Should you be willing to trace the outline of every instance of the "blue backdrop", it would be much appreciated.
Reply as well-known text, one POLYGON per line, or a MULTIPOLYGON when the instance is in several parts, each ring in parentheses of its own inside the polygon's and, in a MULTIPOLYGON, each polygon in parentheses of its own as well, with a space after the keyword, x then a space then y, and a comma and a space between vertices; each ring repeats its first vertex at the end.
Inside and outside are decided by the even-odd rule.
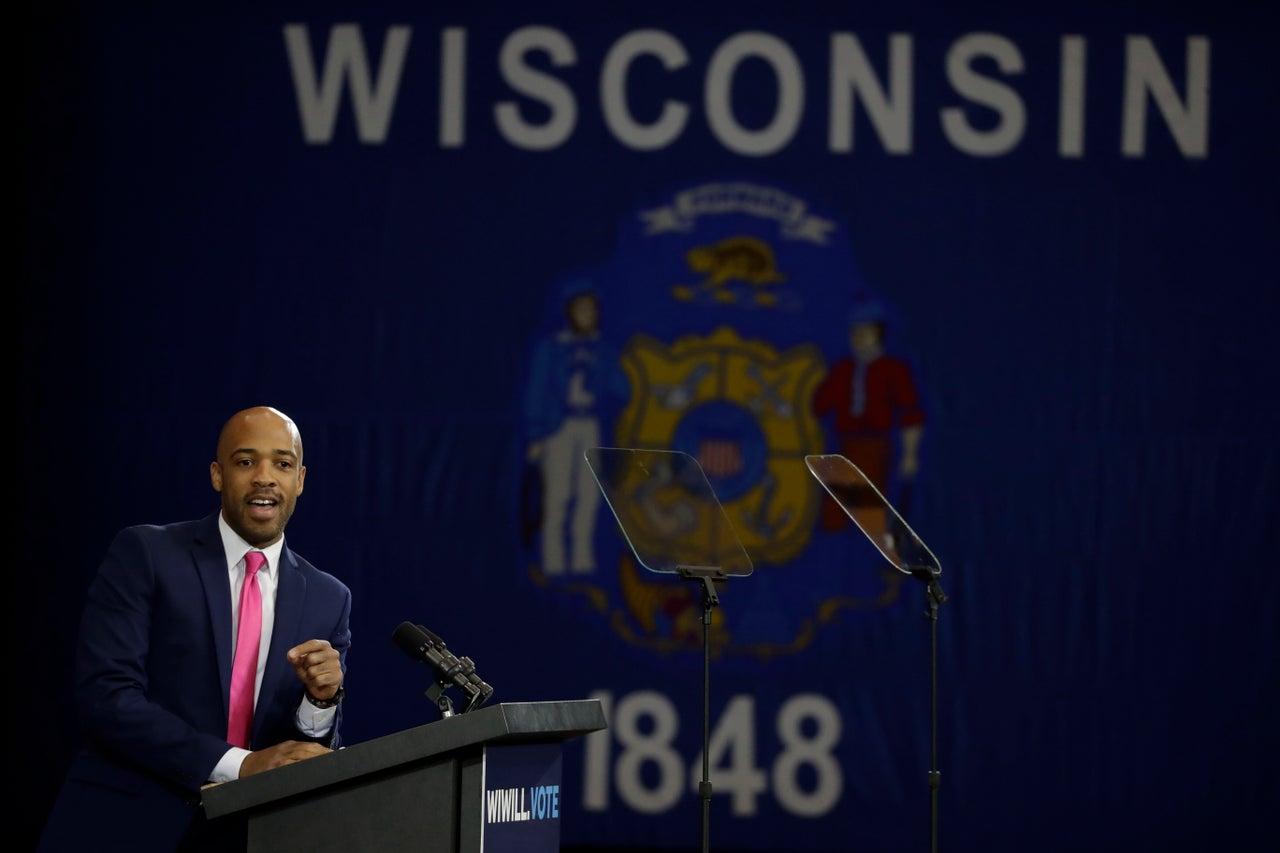
POLYGON ((711 669, 712 847, 746 851, 897 851, 928 845, 932 653, 923 586, 887 568, 856 528, 835 526, 803 455, 854 449, 941 562, 947 595, 937 620, 939 833, 946 848, 989 851, 1258 849, 1280 803, 1275 774, 1280 635, 1280 407, 1276 406, 1277 62, 1262 14, 1213 3, 1072 3, 1030 14, 1020 4, 902 2, 885 8, 853 3, 423 4, 410 3, 44 4, 24 17, 17 382, 9 636, 11 767, 22 769, 15 830, 33 839, 77 742, 70 696, 72 648, 83 590, 117 527, 203 516, 217 506, 206 472, 222 420, 245 405, 274 404, 299 422, 310 476, 287 536, 292 547, 349 584, 355 595, 346 720, 349 743, 437 720, 428 673, 390 640, 402 620, 427 624, 497 689, 492 702, 601 697, 611 727, 567 746, 561 800, 565 846, 694 850, 699 842, 703 656, 698 587, 637 565, 592 482, 573 472, 585 444, 677 450, 697 455, 755 566, 722 588, 711 669), (859 384, 859 441, 848 446, 814 404, 849 348, 848 321, 873 313, 897 378, 859 384), (587 286, 598 297, 599 332, 576 344, 564 333, 566 301, 587 286), (904 424, 919 431, 918 469, 902 472, 904 424))

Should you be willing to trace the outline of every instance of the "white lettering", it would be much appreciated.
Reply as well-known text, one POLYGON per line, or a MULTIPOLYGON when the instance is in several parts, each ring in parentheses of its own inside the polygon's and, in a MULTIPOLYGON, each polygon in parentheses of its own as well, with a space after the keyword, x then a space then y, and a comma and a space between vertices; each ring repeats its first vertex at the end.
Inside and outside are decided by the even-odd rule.
MULTIPOLYGON (((1089 72, 1090 46, 1082 34, 1061 35, 1056 69, 1057 103, 1040 97, 1030 103, 1036 110, 1057 111, 1056 156, 1076 160, 1086 154, 1089 92, 1122 89, 1120 154, 1130 158, 1146 157, 1150 102, 1164 121, 1179 152, 1186 158, 1206 158, 1209 150, 1210 40, 1203 36, 1188 36, 1181 92, 1148 35, 1126 36, 1123 71, 1098 81, 1089 72)), ((307 24, 289 23, 282 28, 302 137, 309 146, 331 144, 341 111, 350 103, 355 134, 364 145, 383 145, 389 137, 412 32, 408 25, 387 26, 380 50, 368 51, 358 23, 333 24, 322 52, 315 52, 307 24)), ((702 104, 710 134, 728 151, 747 157, 766 157, 784 150, 798 134, 807 107, 805 74, 792 47, 770 32, 748 31, 732 35, 713 50, 702 71, 702 104), (756 86, 762 75, 771 73, 775 86, 756 86), (753 60, 767 70, 750 67, 751 75, 738 74, 753 60), (740 108, 747 102, 758 107, 748 115, 740 108)), ((697 61, 675 35, 656 28, 625 32, 605 53, 597 80, 601 123, 619 144, 634 151, 656 151, 676 145, 693 121, 688 70, 697 61), (671 92, 663 92, 662 81, 671 80, 671 92)), ((836 155, 853 152, 858 121, 874 130, 886 154, 909 155, 915 148, 916 62, 929 69, 939 60, 916 57, 911 33, 890 34, 882 68, 876 68, 856 33, 832 32, 829 42, 827 149, 836 155)), ((1027 104, 1009 79, 1025 72, 1025 61, 1017 45, 1000 34, 975 31, 952 42, 942 63, 946 79, 961 100, 938 111, 941 134, 958 151, 981 158, 1008 155, 1026 138, 1027 104)), ((512 147, 543 152, 569 143, 578 125, 578 95, 553 69, 577 65, 576 46, 561 29, 531 25, 511 32, 500 45, 497 67, 514 96, 491 104, 496 130, 512 147)), ((467 145, 470 86, 468 29, 448 26, 439 32, 437 146, 455 150, 467 145)), ((1041 74, 1052 73, 1053 62, 1035 62, 1041 74)))
POLYGON ((576 64, 576 52, 573 44, 561 31, 547 27, 526 27, 511 33, 500 50, 500 68, 504 79, 516 91, 541 102, 551 114, 541 125, 526 121, 518 104, 507 100, 495 106, 495 116, 499 130, 507 141, 519 148, 530 150, 549 150, 561 145, 572 135, 577 119, 577 106, 573 93, 562 81, 529 66, 524 61, 526 54, 535 51, 545 52, 557 68, 576 64))
POLYGON ((1189 37, 1186 49, 1186 104, 1179 100, 1169 75, 1147 36, 1129 36, 1126 43, 1126 75, 1124 92, 1122 151, 1126 157, 1142 157, 1146 151, 1146 92, 1150 93, 1166 122, 1180 151, 1188 158, 1205 158, 1208 152, 1209 72, 1209 40, 1201 36, 1189 37))
POLYGON ((1085 66, 1086 44, 1083 36, 1064 36, 1061 41, 1059 124, 1059 154, 1065 158, 1078 158, 1083 156, 1085 111, 1085 66))
POLYGON ((976 129, 969 121, 963 107, 948 107, 941 111, 942 124, 945 135, 961 151, 977 156, 994 156, 1007 153, 1021 140, 1025 130, 1025 110, 1021 100, 1015 91, 1002 83, 976 73, 972 67, 973 60, 984 55, 995 59, 999 70, 1005 74, 1022 73, 1023 61, 1017 46, 1004 37, 986 33, 977 33, 965 36, 955 42, 948 54, 946 65, 948 80, 956 91, 971 101, 994 109, 1000 118, 994 128, 986 131, 976 129))
POLYGON ((781 150, 794 137, 803 113, 804 99, 804 82, 798 59, 788 45, 776 36, 759 32, 745 32, 729 38, 713 54, 708 70, 704 88, 707 117, 714 135, 732 152, 750 156, 765 156, 781 150), (742 61, 754 57, 763 59, 772 67, 778 86, 777 106, 771 122, 761 130, 751 131, 741 126, 732 112, 732 87, 734 74, 742 61))
POLYGON ((486 790, 486 813, 489 823, 494 823, 498 821, 498 814, 500 803, 500 790, 486 790))
POLYGON ((520 822, 559 816, 559 785, 553 786, 535 786, 528 788, 507 788, 486 790, 486 814, 488 823, 520 822))
POLYGON ((833 152, 851 152, 854 147, 854 109, 856 93, 861 93, 863 105, 887 152, 894 154, 910 154, 912 145, 912 42, 909 35, 895 33, 890 39, 890 95, 886 95, 855 35, 847 33, 835 33, 831 40, 829 147, 833 152))
MULTIPOLYGON (((717 796, 729 795, 734 815, 753 816, 759 814, 758 800, 771 792, 780 807, 793 815, 816 819, 837 808, 845 793, 844 771, 835 751, 841 740, 843 721, 835 702, 820 694, 804 693, 790 697, 775 713, 776 746, 771 763, 764 767, 758 744, 766 725, 757 725, 756 698, 748 694, 732 697, 712 728, 707 759, 710 780, 717 796)), ((595 748, 603 752, 605 762, 614 762, 612 779, 607 773, 600 781, 607 787, 613 786, 627 806, 640 813, 655 814, 674 810, 682 797, 680 775, 688 779, 687 793, 700 793, 703 757, 699 751, 687 764, 673 743, 681 721, 676 705, 662 694, 646 690, 624 695, 615 704, 607 690, 590 694, 616 710, 608 716, 610 738, 595 748), (619 750, 615 759, 613 753, 614 737, 619 750)), ((603 811, 610 797, 583 789, 583 806, 591 811, 603 811)), ((588 766, 599 759, 587 753, 588 766)))
POLYGON ((689 107, 682 102, 666 100, 656 121, 646 125, 636 121, 628 106, 627 91, 628 73, 633 62, 640 56, 647 54, 657 57, 668 72, 688 65, 688 56, 682 44, 669 34, 658 30, 640 30, 628 34, 616 42, 607 54, 601 73, 601 105, 606 125, 621 143, 634 150, 649 151, 659 149, 671 144, 683 131, 689 117, 689 107))
POLYGON ((411 33, 408 26, 391 26, 387 32, 376 83, 371 83, 369 67, 359 26, 354 24, 335 25, 331 28, 322 77, 317 81, 307 28, 301 24, 289 24, 284 27, 284 36, 304 138, 308 144, 322 144, 331 142, 344 80, 349 81, 359 139, 364 143, 379 144, 385 141, 411 33))
POLYGON ((442 148, 460 148, 465 140, 465 94, 466 74, 465 65, 466 43, 466 30, 461 28, 446 28, 442 33, 441 42, 440 119, 439 142, 442 148))

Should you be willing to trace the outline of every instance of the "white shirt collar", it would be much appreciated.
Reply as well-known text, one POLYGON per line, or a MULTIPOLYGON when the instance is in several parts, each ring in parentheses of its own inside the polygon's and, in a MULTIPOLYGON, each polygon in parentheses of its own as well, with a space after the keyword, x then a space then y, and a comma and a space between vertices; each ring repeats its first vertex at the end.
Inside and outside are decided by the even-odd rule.
POLYGON ((275 574, 284 542, 283 536, 274 543, 264 548, 254 548, 235 532, 226 521, 220 509, 218 516, 218 523, 229 573, 233 573, 242 562, 246 553, 251 550, 261 550, 266 556, 267 562, 259 571, 271 576, 275 574))

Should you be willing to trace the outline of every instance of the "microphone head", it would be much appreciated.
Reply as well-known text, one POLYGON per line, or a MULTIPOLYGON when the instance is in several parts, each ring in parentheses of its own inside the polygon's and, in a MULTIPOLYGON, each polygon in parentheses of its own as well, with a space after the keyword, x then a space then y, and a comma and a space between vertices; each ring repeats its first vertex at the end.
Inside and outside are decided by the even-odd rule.
POLYGON ((393 634, 393 640, 405 652, 416 659, 420 658, 424 647, 429 647, 433 644, 430 637, 421 627, 405 620, 396 628, 393 634))
POLYGON ((485 703, 492 695, 495 690, 476 675, 474 662, 468 657, 458 658, 448 651, 443 640, 424 626, 406 621, 398 626, 393 633, 393 641, 412 658, 430 665, 441 688, 457 686, 470 696, 467 711, 485 703))

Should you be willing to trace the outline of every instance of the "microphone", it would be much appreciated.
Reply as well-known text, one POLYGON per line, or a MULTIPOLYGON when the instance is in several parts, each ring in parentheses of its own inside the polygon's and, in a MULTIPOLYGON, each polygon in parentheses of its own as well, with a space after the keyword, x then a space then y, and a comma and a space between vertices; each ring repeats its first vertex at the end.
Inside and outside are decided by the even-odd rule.
POLYGON ((394 631, 393 638, 397 645, 412 658, 428 664, 432 668, 437 681, 443 686, 455 685, 469 696, 469 702, 464 712, 480 706, 492 695, 494 689, 476 675, 474 663, 467 657, 458 658, 450 652, 442 639, 424 626, 406 621, 401 623, 394 631))

